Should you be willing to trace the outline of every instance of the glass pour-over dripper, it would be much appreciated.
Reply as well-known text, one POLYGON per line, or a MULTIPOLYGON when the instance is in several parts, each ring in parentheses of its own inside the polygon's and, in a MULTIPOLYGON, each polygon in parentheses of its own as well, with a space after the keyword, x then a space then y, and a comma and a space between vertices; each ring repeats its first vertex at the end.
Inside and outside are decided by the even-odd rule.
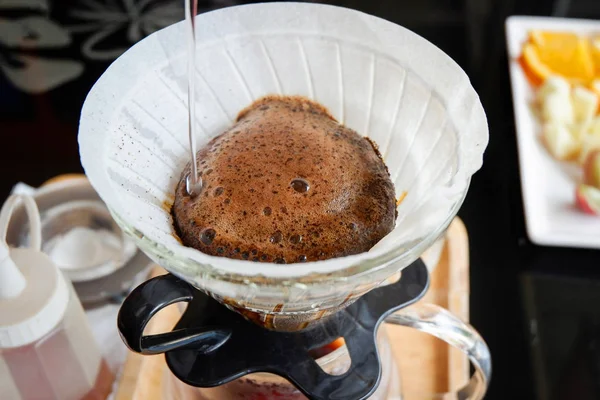
POLYGON ((131 236, 146 254, 172 273, 260 323, 270 319, 274 330, 298 330, 347 306, 419 257, 444 231, 456 213, 466 193, 471 175, 480 167, 487 140, 487 126, 483 108, 464 71, 445 54, 419 36, 395 24, 348 9, 314 4, 272 3, 227 8, 197 16, 197 118, 200 125, 198 141, 199 147, 229 126, 237 113, 254 100, 267 94, 304 95, 326 106, 338 120, 378 143, 398 194, 407 193, 399 207, 396 228, 368 253, 289 266, 213 257, 182 245, 175 234, 170 213, 174 189, 189 158, 187 147, 186 65, 183 24, 175 24, 143 40, 115 61, 92 88, 83 107, 79 136, 82 163, 91 182, 123 230, 131 236))

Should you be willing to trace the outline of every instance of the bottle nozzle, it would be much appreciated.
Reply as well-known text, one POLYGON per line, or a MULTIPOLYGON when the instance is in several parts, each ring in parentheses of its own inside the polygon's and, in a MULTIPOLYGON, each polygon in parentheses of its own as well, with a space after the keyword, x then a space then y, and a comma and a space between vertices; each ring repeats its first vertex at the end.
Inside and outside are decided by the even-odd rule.
POLYGON ((0 246, 0 299, 4 299, 16 297, 22 292, 26 285, 26 281, 23 275, 10 257, 8 246, 3 242, 0 246))
POLYGON ((9 247, 6 241, 8 227, 13 211, 19 200, 23 200, 29 220, 31 233, 30 248, 38 253, 41 248, 41 226, 39 210, 35 202, 32 197, 25 195, 11 195, 4 204, 0 212, 0 299, 12 298, 18 296, 24 289, 26 285, 26 280, 16 264, 11 260, 9 247))

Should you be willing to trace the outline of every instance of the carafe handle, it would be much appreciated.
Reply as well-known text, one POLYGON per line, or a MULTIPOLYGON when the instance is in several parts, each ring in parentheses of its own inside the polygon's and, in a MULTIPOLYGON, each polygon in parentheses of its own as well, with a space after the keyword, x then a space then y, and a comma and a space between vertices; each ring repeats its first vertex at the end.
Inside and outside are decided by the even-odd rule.
POLYGON ((476 370, 467 384, 456 392, 454 396, 448 397, 462 400, 469 400, 482 399, 486 393, 491 377, 491 355, 488 347, 477 331, 470 325, 464 322, 444 308, 431 304, 417 303, 395 312, 384 319, 386 323, 410 327, 437 337, 466 354, 476 370))

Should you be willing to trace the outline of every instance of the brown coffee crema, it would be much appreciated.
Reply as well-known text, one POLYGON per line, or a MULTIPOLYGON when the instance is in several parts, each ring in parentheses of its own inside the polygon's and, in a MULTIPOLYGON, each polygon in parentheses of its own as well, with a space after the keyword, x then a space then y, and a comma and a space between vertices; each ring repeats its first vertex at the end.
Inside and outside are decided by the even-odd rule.
POLYGON ((285 264, 328 259, 367 251, 393 229, 396 216, 395 192, 388 171, 376 147, 371 141, 337 122, 323 106, 302 97, 269 96, 258 100, 241 112, 234 125, 212 140, 197 153, 198 166, 203 182, 202 193, 192 198, 185 190, 185 179, 190 171, 190 164, 185 167, 177 187, 172 211, 175 228, 183 243, 207 254, 237 259, 285 264))

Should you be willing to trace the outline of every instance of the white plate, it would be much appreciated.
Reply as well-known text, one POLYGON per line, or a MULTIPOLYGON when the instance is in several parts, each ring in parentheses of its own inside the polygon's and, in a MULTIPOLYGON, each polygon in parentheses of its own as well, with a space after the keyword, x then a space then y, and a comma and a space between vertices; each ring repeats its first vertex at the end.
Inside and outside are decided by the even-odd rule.
POLYGON ((576 185, 581 176, 581 168, 554 160, 545 148, 540 140, 541 125, 535 116, 531 104, 534 97, 534 92, 518 62, 523 43, 527 40, 528 31, 535 29, 562 31, 569 31, 581 34, 600 33, 600 21, 542 17, 511 16, 506 21, 506 36, 517 137, 524 208, 528 235, 532 242, 542 245, 573 247, 600 248, 600 218, 584 214, 575 206, 575 193, 576 185))

